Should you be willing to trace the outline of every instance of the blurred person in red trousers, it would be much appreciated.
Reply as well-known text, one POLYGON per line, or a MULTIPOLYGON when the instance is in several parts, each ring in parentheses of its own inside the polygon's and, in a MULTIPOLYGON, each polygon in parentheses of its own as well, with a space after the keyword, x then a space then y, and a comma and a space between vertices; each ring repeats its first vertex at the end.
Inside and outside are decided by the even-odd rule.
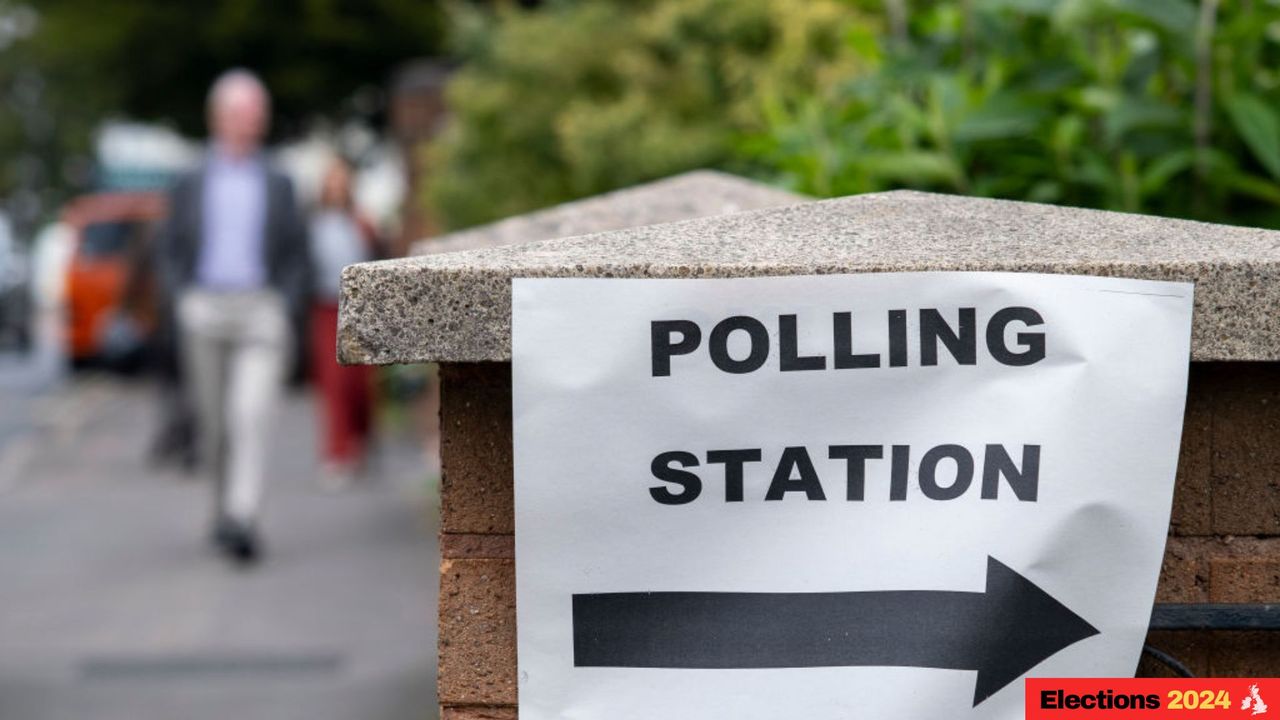
POLYGON ((352 169, 346 161, 336 157, 325 174, 317 207, 310 221, 310 235, 315 284, 310 314, 311 367, 318 389, 321 420, 321 451, 324 463, 321 479, 326 486, 336 489, 349 484, 365 470, 367 447, 372 425, 371 368, 367 366, 341 366, 336 359, 339 284, 342 268, 379 257, 379 243, 372 225, 355 210, 351 185, 352 169))

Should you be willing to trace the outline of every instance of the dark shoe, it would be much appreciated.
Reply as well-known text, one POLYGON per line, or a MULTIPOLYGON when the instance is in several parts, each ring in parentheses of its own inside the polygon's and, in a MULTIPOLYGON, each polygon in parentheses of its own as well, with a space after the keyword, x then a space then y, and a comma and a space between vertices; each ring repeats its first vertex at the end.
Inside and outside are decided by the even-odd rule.
POLYGON ((242 566, 248 566, 257 563, 261 558, 262 552, 260 539, 252 525, 229 518, 222 518, 215 525, 213 536, 213 542, 220 552, 230 560, 242 566))

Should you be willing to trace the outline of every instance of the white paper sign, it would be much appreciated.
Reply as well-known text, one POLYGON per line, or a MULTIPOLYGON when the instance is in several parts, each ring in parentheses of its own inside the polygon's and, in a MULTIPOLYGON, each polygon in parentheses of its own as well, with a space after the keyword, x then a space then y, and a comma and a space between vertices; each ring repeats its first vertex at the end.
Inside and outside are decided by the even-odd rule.
POLYGON ((909 273, 712 280, 518 279, 513 285, 513 356, 519 700, 521 720, 610 720, 1022 718, 1024 676, 1132 676, 1146 634, 1169 520, 1188 370, 1192 288, 1190 284, 1069 276, 992 273, 909 273))

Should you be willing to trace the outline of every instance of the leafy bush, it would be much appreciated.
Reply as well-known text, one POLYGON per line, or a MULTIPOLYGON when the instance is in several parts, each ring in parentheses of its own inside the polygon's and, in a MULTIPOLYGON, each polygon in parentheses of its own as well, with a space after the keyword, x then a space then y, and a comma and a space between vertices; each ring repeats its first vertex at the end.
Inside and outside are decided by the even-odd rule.
POLYGON ((821 195, 843 195, 902 186, 1252 224, 1280 223, 1280 115, 1277 111, 1280 50, 1280 7, 1269 1, 1194 4, 1186 0, 969 0, 915 4, 901 34, 878 39, 885 58, 872 71, 849 79, 835 105, 809 98, 770 113, 768 130, 748 138, 739 147, 762 171, 800 190, 821 195))
POLYGON ((457 40, 465 63, 447 90, 454 121, 429 150, 429 198, 447 227, 464 226, 696 168, 733 164, 740 137, 766 131, 765 107, 792 105, 800 98, 821 96, 824 89, 859 73, 862 60, 849 43, 860 31, 869 45, 875 25, 846 4, 831 0, 664 0, 658 1, 594 0, 590 2, 553 2, 536 11, 505 7, 493 13, 470 10, 458 17, 457 40))
POLYGON ((449 90, 456 122, 432 149, 431 199, 450 227, 474 223, 700 166, 720 166, 761 177, 821 197, 905 187, 1264 225, 1280 223, 1280 0, 673 0, 560 2, 542 8, 465 16, 459 36, 467 62, 449 90))

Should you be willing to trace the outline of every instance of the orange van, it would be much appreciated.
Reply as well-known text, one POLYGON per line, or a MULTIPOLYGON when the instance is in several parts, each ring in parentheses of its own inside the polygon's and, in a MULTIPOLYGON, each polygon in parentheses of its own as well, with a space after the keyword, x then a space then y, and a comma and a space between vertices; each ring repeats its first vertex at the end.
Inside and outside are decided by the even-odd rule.
POLYGON ((166 212, 165 196, 157 192, 110 192, 81 196, 64 207, 62 218, 74 234, 73 248, 66 275, 66 336, 69 356, 75 364, 98 358, 102 354, 104 338, 113 320, 124 317, 142 334, 149 334, 155 327, 154 288, 150 257, 155 226, 166 212))

